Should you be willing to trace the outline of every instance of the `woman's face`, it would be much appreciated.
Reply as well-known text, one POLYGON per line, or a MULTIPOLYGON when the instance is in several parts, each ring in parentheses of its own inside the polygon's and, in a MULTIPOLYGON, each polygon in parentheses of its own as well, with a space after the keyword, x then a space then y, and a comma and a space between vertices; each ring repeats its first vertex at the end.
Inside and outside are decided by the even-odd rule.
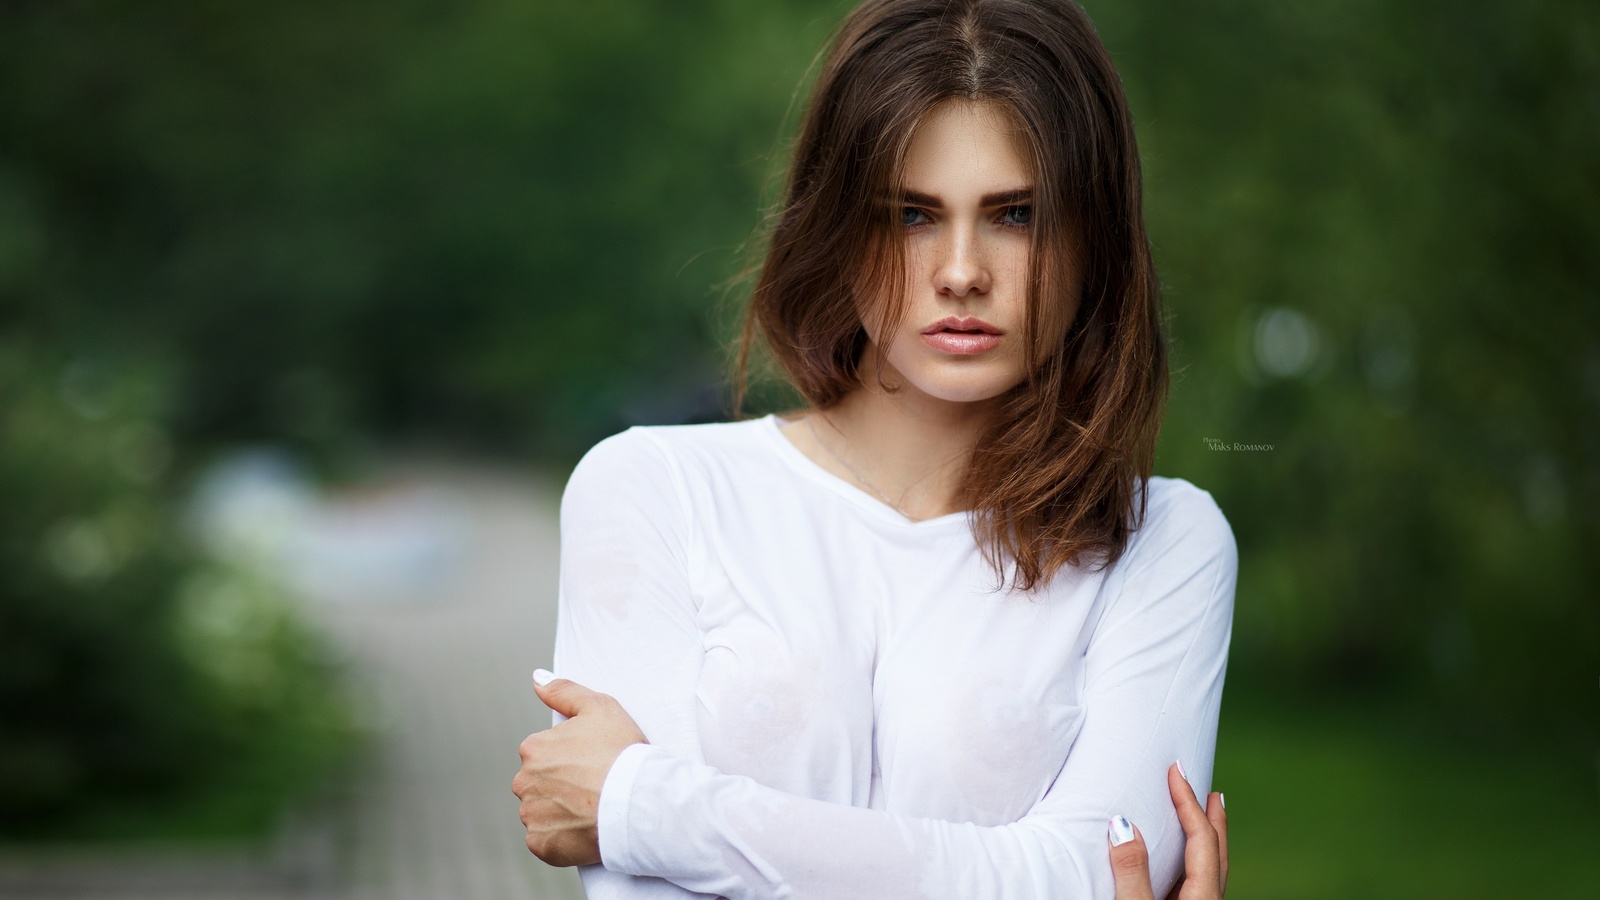
MULTIPOLYGON (((995 398, 1025 379, 1025 325, 1033 187, 1022 139, 1004 110, 989 102, 952 99, 932 109, 913 134, 906 162, 902 216, 906 248, 907 316, 889 340, 887 381, 935 400, 971 403, 995 398)), ((864 315, 865 326, 874 345, 885 339, 881 324, 864 315)))

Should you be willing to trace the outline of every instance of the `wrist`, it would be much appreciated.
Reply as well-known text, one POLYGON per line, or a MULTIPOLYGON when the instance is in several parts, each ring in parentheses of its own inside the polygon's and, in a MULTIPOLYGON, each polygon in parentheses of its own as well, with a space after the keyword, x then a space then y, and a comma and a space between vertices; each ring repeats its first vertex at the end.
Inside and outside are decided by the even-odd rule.
POLYGON ((613 762, 601 786, 597 806, 596 820, 599 851, 602 865, 609 869, 634 874, 642 874, 632 871, 633 852, 629 816, 634 785, 640 769, 651 754, 659 750, 648 743, 635 743, 626 747, 613 762))

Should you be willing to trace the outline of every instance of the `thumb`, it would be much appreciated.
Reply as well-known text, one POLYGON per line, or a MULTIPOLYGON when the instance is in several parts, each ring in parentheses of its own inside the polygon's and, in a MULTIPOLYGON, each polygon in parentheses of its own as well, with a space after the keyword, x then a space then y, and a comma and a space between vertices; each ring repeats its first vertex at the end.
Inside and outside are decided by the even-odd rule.
POLYGON ((1154 900, 1153 891, 1149 874, 1147 849, 1140 833, 1125 817, 1119 815, 1109 820, 1110 859, 1116 889, 1115 900, 1154 900))
POLYGON ((569 718, 576 716, 600 694, 570 680, 557 678, 549 670, 537 669, 533 674, 534 687, 537 696, 547 707, 569 718))

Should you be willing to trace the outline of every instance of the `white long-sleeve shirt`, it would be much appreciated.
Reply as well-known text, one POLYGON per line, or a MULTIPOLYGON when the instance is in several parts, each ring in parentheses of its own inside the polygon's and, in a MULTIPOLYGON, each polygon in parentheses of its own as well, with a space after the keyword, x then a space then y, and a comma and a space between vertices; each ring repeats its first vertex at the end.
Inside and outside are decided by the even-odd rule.
POLYGON ((591 900, 615 898, 1043 898, 1112 900, 1106 820, 1121 813, 1138 825, 1149 849, 1155 894, 1163 897, 1181 875, 1184 838, 1167 789, 1166 769, 1180 759, 1199 798, 1209 793, 1238 562, 1232 531, 1210 494, 1181 479, 1150 478, 1148 517, 1117 564, 1098 573, 1067 567, 1034 596, 1000 591, 963 512, 916 522, 821 467, 792 444, 771 415, 742 422, 633 428, 599 442, 577 465, 563 494, 555 673, 617 698, 651 742, 627 747, 609 772, 599 798, 598 831, 603 865, 579 869, 591 900))

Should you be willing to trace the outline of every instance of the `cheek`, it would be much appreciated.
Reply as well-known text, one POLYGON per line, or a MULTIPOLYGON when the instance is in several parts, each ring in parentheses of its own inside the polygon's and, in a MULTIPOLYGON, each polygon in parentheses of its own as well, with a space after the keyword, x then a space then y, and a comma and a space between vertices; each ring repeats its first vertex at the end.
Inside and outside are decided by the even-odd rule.
POLYGON ((1025 291, 1027 282, 1031 268, 1031 249, 1025 242, 1020 247, 1016 248, 1009 254, 1008 264, 1008 273, 1019 286, 1025 291))
POLYGON ((924 274, 929 264, 931 249, 929 245, 930 239, 925 235, 913 235, 907 237, 905 248, 905 266, 907 276, 915 282, 916 276, 924 274))
MULTIPOLYGON (((1017 336, 1021 337, 1029 312, 1029 282, 1031 274, 1031 251, 1026 240, 1018 240, 1005 247, 997 254, 996 277, 1004 283, 1004 303, 1009 309, 1009 316, 1015 325, 1017 336)), ((1020 342, 1012 341, 1011 351, 1020 357, 1022 350, 1020 342)))
POLYGON ((884 305, 877 296, 865 297, 858 291, 856 303, 857 316, 872 343, 883 344, 883 328, 880 319, 883 312, 884 305))
POLYGON ((1029 238, 1018 236, 1003 240, 994 250, 994 267, 998 276, 1004 279, 1013 294, 1019 297, 1025 297, 1030 270, 1032 253, 1029 238))

